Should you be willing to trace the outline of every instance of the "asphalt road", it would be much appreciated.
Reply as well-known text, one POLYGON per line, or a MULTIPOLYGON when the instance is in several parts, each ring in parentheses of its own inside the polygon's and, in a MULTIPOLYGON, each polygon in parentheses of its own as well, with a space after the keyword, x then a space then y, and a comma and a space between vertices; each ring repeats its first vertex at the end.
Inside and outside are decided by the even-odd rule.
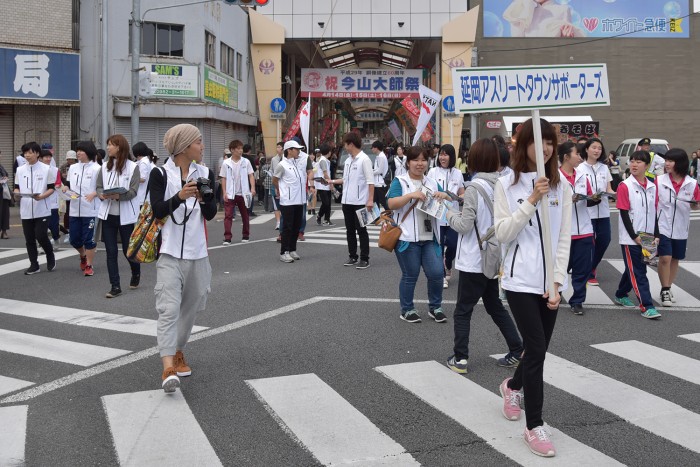
MULTIPOLYGON (((369 270, 342 267, 347 256, 341 219, 332 227, 319 227, 309 220, 306 240, 298 245, 301 262, 281 264, 273 220, 252 224, 250 244, 240 244, 241 224, 236 218, 233 246, 220 247, 224 224, 215 221, 208 224, 213 279, 207 307, 196 323, 202 327, 185 351, 194 375, 183 379, 181 392, 172 398, 160 390, 160 365, 151 321, 140 323, 132 318, 155 320, 154 301, 155 265, 143 265, 141 287, 129 291, 127 262, 121 258, 123 296, 113 299, 103 298, 109 287, 103 250, 98 253, 93 278, 83 277, 69 248, 55 272, 24 277, 21 261, 26 258, 20 227, 11 228, 11 240, 0 240, 0 465, 93 465, 312 465, 353 463, 357 465, 514 465, 540 462, 518 438, 523 422, 508 422, 500 415, 499 383, 513 372, 496 366, 492 355, 506 353, 505 342, 480 305, 473 315, 468 375, 460 377, 443 366, 452 349, 452 313, 457 292, 457 276, 443 293, 449 323, 439 325, 428 318, 426 301, 418 304, 424 323, 412 325, 399 320, 398 292, 399 270, 394 255, 372 247, 369 270)), ((599 270, 600 288, 584 316, 575 316, 562 306, 546 364, 544 418, 553 429, 558 456, 545 462, 566 465, 700 465, 700 412, 697 401, 700 367, 700 299, 697 286, 700 267, 699 222, 693 219, 686 264, 676 284, 688 294, 676 308, 658 308, 664 315, 658 322, 642 319, 638 312, 609 305, 620 276, 615 266, 621 252, 614 240, 599 270)), ((415 298, 425 300, 425 280, 420 280, 415 298)))

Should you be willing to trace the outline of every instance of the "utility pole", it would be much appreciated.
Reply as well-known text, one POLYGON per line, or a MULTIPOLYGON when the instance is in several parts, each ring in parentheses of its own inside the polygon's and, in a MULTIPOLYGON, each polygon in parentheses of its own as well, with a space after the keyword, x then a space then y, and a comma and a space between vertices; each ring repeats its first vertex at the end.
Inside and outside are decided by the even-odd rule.
POLYGON ((141 9, 140 0, 132 0, 132 26, 131 24, 132 38, 131 50, 132 58, 132 69, 131 90, 132 104, 131 127, 131 143, 132 145, 139 141, 139 123, 140 113, 139 90, 139 75, 140 63, 141 41, 141 9))
POLYGON ((108 84, 108 9, 107 0, 102 0, 102 16, 101 20, 102 32, 102 51, 101 74, 102 76, 100 101, 101 113, 100 147, 105 149, 107 144, 109 119, 108 84))

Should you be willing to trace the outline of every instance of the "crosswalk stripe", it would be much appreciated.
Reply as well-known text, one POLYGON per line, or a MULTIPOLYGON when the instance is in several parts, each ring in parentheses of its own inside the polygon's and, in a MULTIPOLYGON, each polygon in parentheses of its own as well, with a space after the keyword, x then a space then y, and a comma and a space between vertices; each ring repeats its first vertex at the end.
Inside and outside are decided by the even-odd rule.
MULTIPOLYGON (((29 258, 17 261, 0 265, 0 276, 23 270, 29 268, 30 264, 29 258)), ((55 259, 58 260, 78 255, 77 251, 72 248, 69 250, 62 250, 55 253, 55 259)), ((38 261, 41 266, 46 264, 46 255, 39 255, 38 261)), ((42 274, 46 272, 46 268, 42 268, 42 274)))
MULTIPOLYGON (((345 231, 341 232, 320 232, 306 233, 305 236, 306 238, 310 237, 317 238, 335 238, 346 239, 346 232, 345 231)), ((368 237, 371 239, 378 240, 379 236, 378 234, 368 233, 368 237)))
POLYGON ((221 466, 222 464, 194 416, 181 391, 165 395, 162 390, 149 391, 102 396, 102 402, 107 418, 120 466, 172 465, 177 466, 221 466))
MULTIPOLYGON (((157 320, 86 310, 5 299, 0 299, 0 313, 74 325, 115 331, 148 336, 157 336, 157 320)), ((207 329, 206 327, 195 326, 192 332, 198 332, 207 329)))
POLYGON ((617 356, 637 363, 695 384, 700 384, 700 361, 658 347, 634 340, 608 343, 592 345, 592 347, 617 356))
POLYGON ((0 259, 3 259, 15 256, 23 255, 27 255, 26 249, 20 248, 22 249, 18 248, 16 249, 12 249, 5 251, 0 252, 0 259))
POLYGON ((24 405, 22 406, 13 406, 0 408, 0 466, 25 466, 25 449, 28 406, 24 405))
MULTIPOLYGON (((672 306, 683 307, 689 307, 696 308, 700 307, 700 301, 684 290, 674 285, 672 289, 676 302, 672 306)), ((658 302, 661 290, 661 284, 655 269, 647 268, 647 277, 649 282, 651 295, 654 301, 658 302)), ((624 262, 621 260, 606 260, 610 264, 622 274, 624 271, 624 262)))
POLYGON ((0 351, 24 355, 49 360, 67 363, 82 366, 89 366, 107 360, 131 353, 130 351, 87 344, 12 331, 0 329, 0 351))
POLYGON ((682 338, 696 342, 700 343, 700 333, 693 333, 695 334, 691 334, 679 335, 678 337, 682 338))
POLYGON ((405 449, 385 434, 367 418, 315 374, 296 375, 252 380, 245 381, 273 414, 274 418, 306 447, 319 462, 325 465, 391 465, 400 466, 419 465, 405 449))
POLYGON ((8 377, 0 375, 0 395, 3 395, 12 392, 16 391, 25 387, 32 386, 34 383, 27 381, 22 380, 8 377))
POLYGON ((689 272, 698 277, 700 277, 700 263, 681 261, 680 260, 679 266, 689 272))
POLYGON ((263 214, 258 214, 257 217, 251 218, 249 222, 251 225, 256 224, 262 224, 267 222, 271 220, 275 217, 273 213, 267 213, 263 214))
MULTIPOLYGON (((700 452, 700 415, 659 397, 586 368, 551 354, 547 353, 544 369, 544 382, 616 415, 632 424, 648 431, 655 435, 669 440, 695 452, 700 452)), ((498 358, 502 355, 493 355, 492 358, 498 358)))
POLYGON ((344 220, 344 216, 342 210, 334 210, 331 215, 331 220, 344 220))
MULTIPOLYGON (((309 238, 307 235, 305 242, 306 243, 322 244, 329 245, 347 245, 347 241, 343 239, 343 240, 320 239, 309 238)), ((378 244, 375 242, 369 242, 369 246, 374 248, 378 248, 378 244)))
MULTIPOLYGON (((443 365, 433 361, 427 361, 378 367, 375 369, 385 376, 481 438, 498 451, 518 463, 525 465, 537 465, 538 458, 532 454, 521 440, 525 421, 514 422, 506 420, 501 413, 502 398, 472 381, 453 372, 443 365)), ((621 465, 619 462, 551 427, 556 442, 557 454, 555 461, 561 465, 621 465)))
MULTIPOLYGON (((592 286, 586 286, 586 298, 584 304, 589 305, 611 305, 614 303, 600 287, 592 286)), ((570 299, 573 294, 573 289, 571 281, 571 276, 569 276, 569 287, 562 294, 568 303, 570 299)))

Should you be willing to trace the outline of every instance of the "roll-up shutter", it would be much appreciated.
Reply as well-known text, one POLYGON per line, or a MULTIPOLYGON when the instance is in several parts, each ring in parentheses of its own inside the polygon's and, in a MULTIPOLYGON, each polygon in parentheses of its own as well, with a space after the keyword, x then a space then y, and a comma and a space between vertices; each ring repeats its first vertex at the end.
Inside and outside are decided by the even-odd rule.
MULTIPOLYGON (((139 124, 139 140, 145 143, 150 148, 157 152, 158 133, 157 132, 156 125, 157 119, 140 119, 139 124)), ((117 118, 115 122, 115 134, 121 134, 124 136, 132 147, 137 141, 132 141, 131 134, 131 120, 126 118, 117 118)), ((160 144, 162 144, 162 140, 161 138, 160 144)))
POLYGON ((10 175, 11 181, 14 177, 13 170, 14 158, 15 158, 20 148, 18 147, 13 147, 14 141, 14 106, 10 105, 0 105, 0 151, 3 151, 0 155, 0 162, 10 175))

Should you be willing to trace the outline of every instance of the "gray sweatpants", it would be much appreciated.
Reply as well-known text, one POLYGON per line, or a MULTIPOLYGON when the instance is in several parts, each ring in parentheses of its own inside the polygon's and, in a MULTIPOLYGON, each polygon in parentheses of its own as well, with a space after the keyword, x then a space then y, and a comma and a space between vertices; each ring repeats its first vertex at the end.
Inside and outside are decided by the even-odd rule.
POLYGON ((211 268, 208 257, 196 260, 177 259, 167 254, 162 254, 157 262, 157 280, 154 290, 158 315, 157 332, 157 343, 161 357, 175 355, 176 351, 184 349, 190 336, 197 313, 205 309, 211 282, 211 268))

